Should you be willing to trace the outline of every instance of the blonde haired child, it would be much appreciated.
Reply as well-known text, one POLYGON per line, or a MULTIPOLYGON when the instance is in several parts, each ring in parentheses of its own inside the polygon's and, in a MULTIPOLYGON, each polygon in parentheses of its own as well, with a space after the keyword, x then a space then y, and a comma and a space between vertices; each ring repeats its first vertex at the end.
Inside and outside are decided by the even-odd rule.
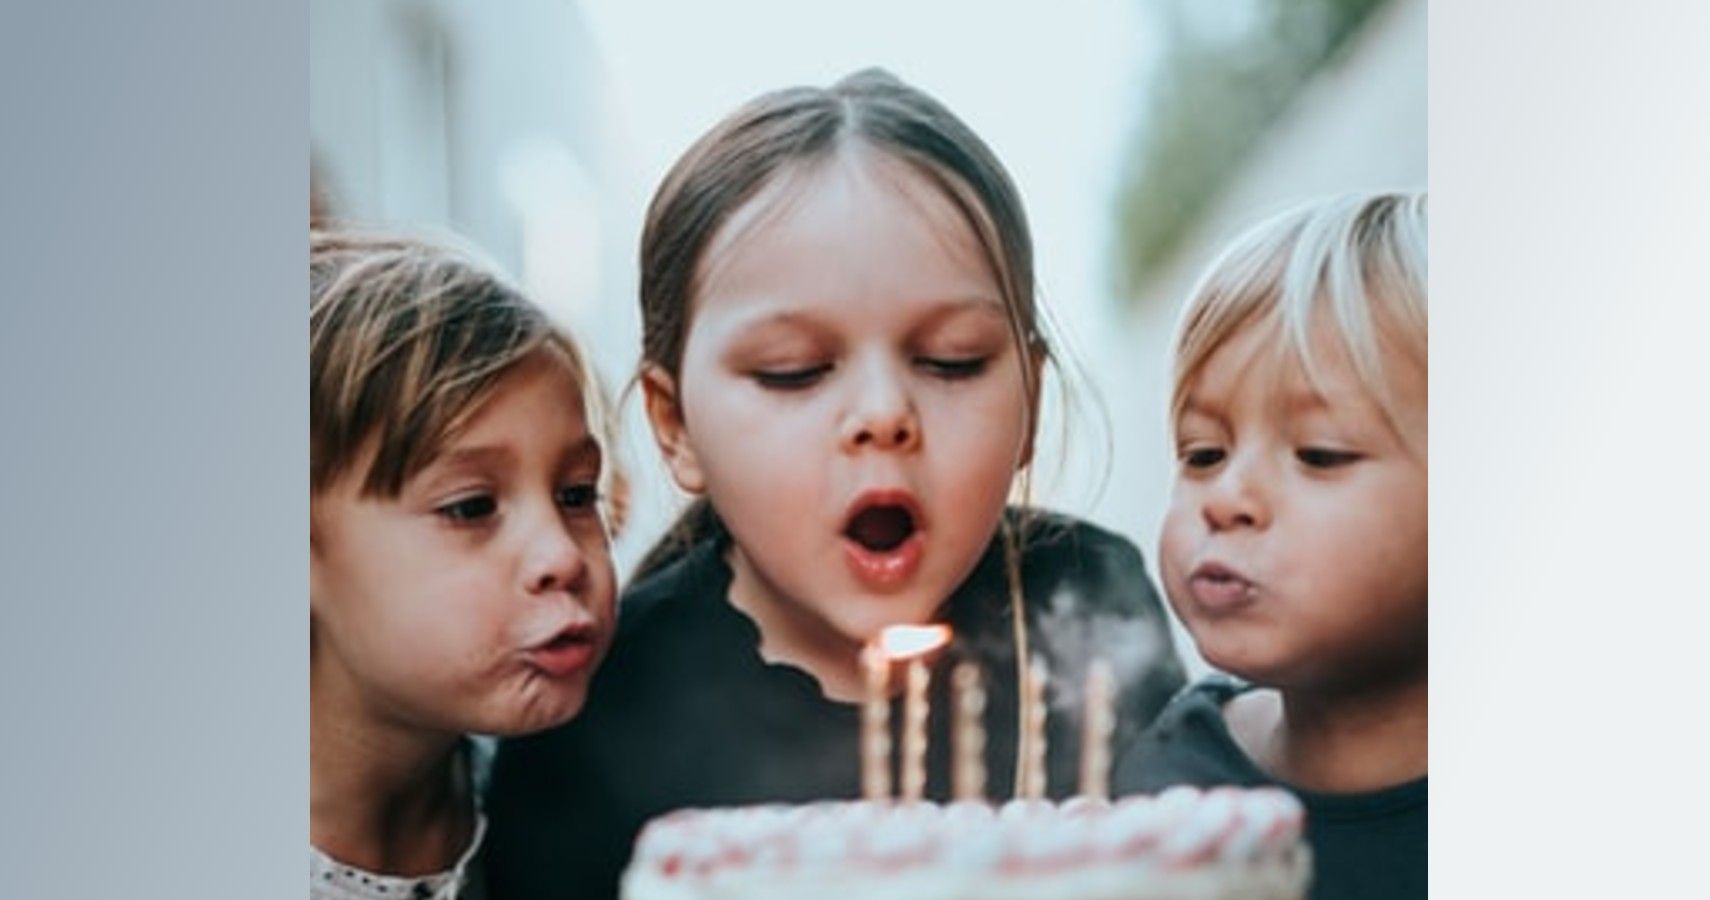
POLYGON ((1183 691, 1118 763, 1117 783, 1126 790, 1155 790, 1171 784, 1285 784, 1304 799, 1315 862, 1314 898, 1426 896, 1427 707, 1427 205, 1424 193, 1384 193, 1326 199, 1280 215, 1240 236, 1211 266, 1188 302, 1177 341, 1171 410, 1179 467, 1162 534, 1159 565, 1168 597, 1209 664, 1237 678, 1214 677, 1183 691))
POLYGON ((586 370, 575 344, 517 291, 461 253, 407 238, 313 232, 310 245, 311 504, 310 508, 311 898, 484 897, 481 849, 486 822, 476 803, 482 754, 467 734, 516 734, 553 726, 576 714, 612 633, 614 580, 599 502, 603 452, 586 370))

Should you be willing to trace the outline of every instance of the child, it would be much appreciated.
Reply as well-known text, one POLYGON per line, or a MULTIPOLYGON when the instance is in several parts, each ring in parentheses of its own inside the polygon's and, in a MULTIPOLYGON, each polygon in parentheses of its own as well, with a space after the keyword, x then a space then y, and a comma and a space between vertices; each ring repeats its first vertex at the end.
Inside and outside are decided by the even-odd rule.
POLYGON ((1049 727, 1048 794, 1061 797, 1076 790, 1078 686, 1091 656, 1113 657, 1123 689, 1117 742, 1131 740, 1182 681, 1160 604, 1131 543, 1067 518, 1005 509, 1012 485, 1031 460, 1042 369, 1051 357, 1035 302, 1029 233, 1015 188, 987 147, 939 103, 881 71, 865 70, 827 89, 795 88, 761 96, 713 128, 672 168, 651 204, 642 243, 643 393, 656 440, 678 486, 702 498, 625 592, 618 650, 594 686, 586 715, 566 728, 501 745, 491 788, 493 886, 509 897, 613 896, 639 826, 671 808, 859 797, 859 649, 889 624, 943 622, 954 627, 954 644, 934 665, 926 797, 948 799, 948 665, 972 658, 986 675, 989 794, 1007 799, 1014 784, 1018 661, 1042 653, 1062 691, 1049 727))
POLYGON ((598 499, 603 454, 585 404, 583 363, 574 344, 516 291, 457 254, 407 239, 312 233, 310 252, 311 332, 311 898, 481 897, 485 894, 478 860, 485 822, 475 803, 481 771, 466 733, 517 734, 557 725, 576 713, 612 633, 614 578, 598 499))
POLYGON ((1273 218, 1236 241, 1212 267, 1192 296, 1177 341, 1172 411, 1180 468, 1162 534, 1160 565, 1168 597, 1209 663, 1244 680, 1215 677, 1183 691, 1117 764, 1118 789, 1153 791, 1170 784, 1284 784, 1297 792, 1306 805, 1316 899, 1426 896, 1427 702, 1427 198, 1416 193, 1344 197, 1273 218))

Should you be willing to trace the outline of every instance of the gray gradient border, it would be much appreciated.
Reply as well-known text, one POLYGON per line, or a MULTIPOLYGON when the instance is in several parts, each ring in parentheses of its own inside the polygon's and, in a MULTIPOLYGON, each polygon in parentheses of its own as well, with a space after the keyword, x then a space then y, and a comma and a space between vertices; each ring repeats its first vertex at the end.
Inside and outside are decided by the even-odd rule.
MULTIPOLYGON (((202 2, 0 5, 0 674, 0 893, 12 898, 301 896, 307 819, 306 500, 304 253, 306 242, 307 9, 299 4, 202 2)), ((1652 896, 1701 876, 1702 745, 1679 724, 1701 681, 1705 621, 1701 582, 1650 562, 1701 558, 1707 468, 1687 458, 1703 447, 1703 328, 1703 199, 1710 195, 1710 121, 1703 116, 1703 6, 1684 3, 1561 5, 1535 0, 1499 5, 1437 1, 1431 23, 1435 476, 1433 480, 1433 882, 1442 896, 1652 896), (1624 761, 1619 791, 1604 791, 1609 759, 1624 761), (1515 462, 1514 434, 1543 455, 1515 462), (1603 640, 1611 628, 1638 636, 1623 648, 1603 640), (1646 722, 1642 748, 1624 722, 1646 722)))
POLYGON ((303 4, 204 2, 6 4, 0 15, 0 449, 0 734, 0 895, 19 898, 301 896, 307 828, 306 419, 307 10, 303 4))

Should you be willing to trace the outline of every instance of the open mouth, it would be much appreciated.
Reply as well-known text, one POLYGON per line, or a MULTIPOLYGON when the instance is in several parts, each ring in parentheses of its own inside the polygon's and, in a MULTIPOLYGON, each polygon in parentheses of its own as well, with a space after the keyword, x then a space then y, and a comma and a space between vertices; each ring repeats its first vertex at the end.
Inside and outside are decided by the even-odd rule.
POLYGON ((867 506, 851 518, 844 531, 845 536, 870 552, 887 553, 897 548, 917 532, 914 514, 907 507, 896 504, 867 506))
POLYGON ((905 583, 917 569, 924 554, 925 542, 923 537, 925 524, 918 505, 911 494, 901 490, 879 490, 866 492, 855 502, 843 530, 846 563, 857 579, 870 589, 882 591, 894 589, 905 583))

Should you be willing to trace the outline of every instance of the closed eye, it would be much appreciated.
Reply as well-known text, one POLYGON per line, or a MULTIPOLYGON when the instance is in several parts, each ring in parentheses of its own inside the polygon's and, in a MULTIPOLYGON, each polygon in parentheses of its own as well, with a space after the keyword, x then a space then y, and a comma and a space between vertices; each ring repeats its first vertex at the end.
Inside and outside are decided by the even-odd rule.
POLYGON ((915 359, 915 363, 936 377, 948 380, 957 380, 975 377, 984 371, 991 357, 982 356, 965 358, 919 357, 915 359))
POLYGON ((496 500, 492 495, 481 494, 464 497, 444 504, 434 509, 437 514, 457 524, 467 524, 481 521, 490 517, 496 513, 497 505, 496 500))
POLYGON ((763 388, 778 390, 797 390, 812 386, 831 370, 831 364, 823 364, 814 366, 795 369, 771 370, 759 370, 750 374, 763 388))
POLYGON ((1354 452, 1312 447, 1305 447, 1296 450, 1296 458, 1306 466, 1316 469, 1332 469, 1352 464, 1362 458, 1360 454, 1354 452))
POLYGON ((1185 448, 1179 453, 1182 464, 1189 469, 1203 469, 1212 467, 1222 462, 1226 456, 1226 452, 1220 447, 1199 446, 1185 448))

